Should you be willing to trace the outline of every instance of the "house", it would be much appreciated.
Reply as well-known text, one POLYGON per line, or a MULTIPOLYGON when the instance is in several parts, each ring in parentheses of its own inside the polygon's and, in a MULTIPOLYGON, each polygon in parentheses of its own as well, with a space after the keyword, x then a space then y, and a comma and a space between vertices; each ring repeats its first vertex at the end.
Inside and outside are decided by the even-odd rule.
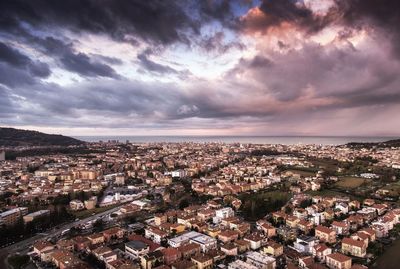
POLYGON ((197 269, 197 267, 195 263, 191 261, 185 260, 181 260, 183 261, 178 261, 174 263, 171 265, 171 269, 197 269))
POLYGON ((238 239, 239 235, 239 232, 232 230, 223 230, 225 231, 221 231, 218 235, 218 239, 224 243, 226 243, 234 241, 234 240, 238 239))
POLYGON ((58 241, 57 244, 56 243, 58 249, 61 249, 71 251, 71 252, 74 251, 74 242, 75 241, 66 239, 62 239, 58 241))
POLYGON ((345 255, 336 252, 331 254, 326 257, 326 264, 329 268, 334 269, 350 269, 352 265, 352 261, 351 258, 345 255))
POLYGON ((126 253, 134 258, 138 258, 139 256, 147 254, 150 250, 149 245, 141 241, 135 240, 133 240, 126 243, 125 244, 125 251, 126 253))
POLYGON ((155 215, 154 218, 154 222, 156 226, 160 226, 163 223, 167 222, 167 215, 159 213, 155 215))
POLYGON ((241 260, 237 260, 230 263, 229 262, 228 269, 257 269, 259 268, 249 263, 247 263, 241 260))
POLYGON ((250 251, 245 254, 246 259, 246 263, 248 263, 262 269, 275 269, 276 267, 276 262, 275 258, 269 256, 265 254, 260 253, 258 252, 250 251))
POLYGON ((78 236, 72 239, 74 243, 74 248, 76 251, 80 251, 85 249, 89 247, 91 245, 91 241, 86 237, 80 236, 78 236))
POLYGON ((164 238, 165 239, 168 235, 169 234, 153 226, 149 226, 145 228, 145 237, 149 239, 150 239, 156 243, 160 244, 164 238))
POLYGON ((222 251, 228 256, 237 256, 238 254, 238 247, 232 243, 227 243, 229 244, 225 244, 220 247, 221 251, 222 251))
POLYGON ((238 253, 243 253, 249 250, 251 245, 252 244, 248 241, 239 239, 240 240, 237 240, 233 243, 237 246, 238 250, 238 253))
POLYGON ((95 233, 95 234, 88 235, 87 237, 91 244, 91 245, 95 245, 104 243, 105 242, 105 238, 104 238, 103 234, 99 233, 95 233))
POLYGON ((316 257, 319 261, 324 262, 326 262, 326 257, 331 254, 332 254, 332 249, 327 246, 324 244, 317 244, 319 245, 315 245, 312 249, 312 253, 313 257, 316 257))
POLYGON ((344 221, 333 221, 333 224, 332 222, 331 226, 335 231, 337 235, 347 235, 349 233, 350 227, 349 223, 344 221))
POLYGON ((349 208, 348 204, 341 202, 340 203, 336 203, 335 207, 335 211, 336 210, 342 214, 347 214, 349 212, 349 208))
POLYGON ((362 233, 367 235, 369 239, 369 242, 374 242, 376 239, 376 233, 373 229, 369 228, 365 228, 361 230, 356 233, 358 234, 362 233))
POLYGON ((266 221, 260 220, 256 223, 258 229, 264 232, 264 233, 268 238, 272 237, 276 235, 276 228, 270 223, 266 221))
POLYGON ((47 241, 39 241, 33 244, 33 252, 39 255, 40 257, 41 252, 42 252, 54 249, 56 247, 53 244, 47 241))
POLYGON ((322 226, 320 225, 315 228, 315 237, 324 242, 331 243, 332 243, 336 242, 336 234, 335 230, 332 229, 325 226, 322 226))
POLYGON ((350 238, 343 238, 342 243, 341 251, 345 254, 347 254, 358 257, 365 257, 368 244, 364 241, 354 240, 356 239, 350 238))
POLYGON ((106 242, 108 242, 112 240, 113 239, 121 239, 123 238, 125 234, 125 230, 121 228, 117 227, 113 227, 113 228, 108 229, 102 232, 103 235, 106 242))
POLYGON ((313 227, 313 223, 310 222, 306 220, 302 219, 301 219, 297 225, 297 228, 307 234, 313 227))
POLYGON ((185 245, 183 245, 177 248, 180 253, 181 253, 182 258, 186 259, 190 258, 195 255, 200 253, 201 251, 201 246, 195 243, 189 243, 185 245))
POLYGON ((108 263, 107 265, 107 269, 140 269, 140 266, 139 266, 135 264, 131 261, 126 259, 118 259, 108 263))
POLYGON ((70 200, 69 206, 70 204, 70 209, 73 211, 77 211, 85 209, 84 203, 82 201, 78 200, 72 200, 71 202, 70 200))
POLYGON ((92 249, 92 254, 98 259, 101 261, 103 261, 106 263, 111 262, 117 259, 117 255, 113 250, 108 247, 99 247, 93 250, 92 249))
POLYGON ((221 222, 222 219, 227 219, 225 218, 233 217, 235 215, 233 209, 229 207, 224 207, 226 208, 222 208, 215 211, 215 217, 213 218, 213 222, 217 224, 221 222))
POLYGON ((302 236, 297 237, 296 242, 294 242, 294 249, 299 252, 302 253, 311 253, 313 247, 318 243, 318 239, 314 238, 316 237, 302 235, 302 236))
POLYGON ((277 257, 283 254, 283 245, 280 244, 273 241, 269 241, 266 246, 263 247, 263 251, 265 254, 269 254, 275 257, 277 257))
POLYGON ((57 267, 61 269, 74 268, 78 268, 83 265, 83 262, 72 254, 71 252, 63 250, 55 250, 51 255, 51 260, 55 265, 57 267))
POLYGON ((140 256, 140 260, 141 268, 144 269, 150 269, 155 268, 155 267, 164 263, 164 257, 163 253, 159 250, 155 250, 157 251, 150 252, 146 254, 140 256))
POLYGON ((165 249, 161 249, 161 251, 164 257, 164 263, 168 265, 169 265, 180 259, 182 254, 181 253, 178 249, 174 248, 163 248, 165 249))
POLYGON ((297 226, 300 221, 300 219, 294 216, 291 216, 291 215, 287 217, 286 221, 286 225, 291 228, 296 228, 297 226))
POLYGON ((244 240, 249 242, 250 243, 250 247, 252 250, 256 250, 260 248, 266 241, 266 239, 258 233, 253 233, 244 237, 244 240))
POLYGON ((300 257, 299 260, 299 268, 310 268, 311 265, 314 264, 314 260, 313 257, 309 256, 303 256, 305 257, 300 257))
POLYGON ((211 269, 213 266, 213 258, 206 254, 198 254, 190 259, 195 264, 196 264, 197 269, 211 269))

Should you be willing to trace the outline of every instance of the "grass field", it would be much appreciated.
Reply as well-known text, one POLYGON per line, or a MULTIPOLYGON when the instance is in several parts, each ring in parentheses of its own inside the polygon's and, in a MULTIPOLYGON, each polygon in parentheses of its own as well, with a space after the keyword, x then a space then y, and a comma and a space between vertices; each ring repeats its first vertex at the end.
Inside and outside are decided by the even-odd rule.
POLYGON ((304 177, 312 177, 316 175, 316 173, 315 172, 307 171, 300 170, 296 169, 289 169, 291 170, 287 170, 285 171, 291 172, 297 174, 299 174, 304 177))
POLYGON ((338 182, 335 185, 338 187, 346 189, 354 189, 359 187, 363 184, 367 182, 368 182, 368 180, 364 178, 354 177, 340 177, 338 182))
POLYGON ((360 201, 364 199, 355 195, 353 195, 344 191, 339 191, 327 189, 323 189, 319 191, 306 191, 307 194, 314 196, 330 197, 337 196, 349 196, 352 200, 356 200, 360 201))
POLYGON ((383 187, 382 189, 389 190, 389 195, 393 196, 397 196, 400 195, 400 181, 398 182, 389 184, 389 185, 383 187))
POLYGON ((266 214, 279 209, 291 198, 291 194, 287 192, 277 191, 266 191, 268 192, 248 193, 243 193, 239 195, 239 199, 243 202, 242 207, 242 212, 245 219, 250 221, 254 221, 259 219, 265 216, 266 214))

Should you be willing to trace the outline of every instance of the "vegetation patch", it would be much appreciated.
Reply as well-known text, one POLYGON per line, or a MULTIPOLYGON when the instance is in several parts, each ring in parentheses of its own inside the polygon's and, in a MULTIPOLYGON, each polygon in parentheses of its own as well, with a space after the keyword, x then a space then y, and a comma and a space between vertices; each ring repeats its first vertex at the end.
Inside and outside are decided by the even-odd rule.
POLYGON ((338 182, 335 185, 338 187, 346 189, 354 189, 359 187, 368 181, 367 179, 358 177, 340 177, 338 182))
POLYGON ((239 195, 239 199, 243 202, 241 210, 242 208, 243 215, 246 220, 254 221, 259 219, 271 212, 278 210, 288 202, 291 197, 290 193, 286 192, 278 191, 269 191, 271 192, 247 193, 243 193, 239 195))
POLYGON ((23 268, 29 263, 30 259, 28 255, 13 255, 8 258, 8 262, 12 267, 14 269, 21 269, 23 268))

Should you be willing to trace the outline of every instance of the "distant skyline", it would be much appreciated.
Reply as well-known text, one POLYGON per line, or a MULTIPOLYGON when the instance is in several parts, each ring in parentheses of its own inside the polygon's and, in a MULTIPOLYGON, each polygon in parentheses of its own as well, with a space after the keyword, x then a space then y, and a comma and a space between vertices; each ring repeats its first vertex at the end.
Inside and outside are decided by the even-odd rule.
POLYGON ((56 1, 48 0, 0 0, 0 126, 5 126, 73 136, 147 135, 286 136, 400 136, 400 2, 396 0, 203 0, 174 1, 152 0, 111 1, 81 0, 56 1))

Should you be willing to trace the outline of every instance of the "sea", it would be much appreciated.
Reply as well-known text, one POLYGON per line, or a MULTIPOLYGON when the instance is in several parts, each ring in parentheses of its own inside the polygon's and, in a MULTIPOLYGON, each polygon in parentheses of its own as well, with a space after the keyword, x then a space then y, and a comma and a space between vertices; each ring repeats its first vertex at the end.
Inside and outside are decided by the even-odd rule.
POLYGON ((382 142, 395 139, 399 139, 399 137, 380 137, 364 136, 366 137, 358 136, 75 136, 75 138, 88 142, 111 141, 115 141, 124 142, 128 141, 132 143, 152 143, 169 142, 173 143, 184 142, 209 143, 213 142, 220 143, 262 144, 280 144, 285 145, 306 144, 329 145, 340 145, 352 142, 382 142))

